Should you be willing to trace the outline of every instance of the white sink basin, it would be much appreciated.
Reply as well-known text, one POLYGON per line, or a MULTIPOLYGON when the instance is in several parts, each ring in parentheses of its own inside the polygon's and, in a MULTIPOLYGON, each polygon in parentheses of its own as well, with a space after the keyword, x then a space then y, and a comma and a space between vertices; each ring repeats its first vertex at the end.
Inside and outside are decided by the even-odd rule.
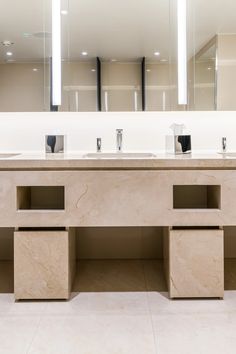
POLYGON ((0 153, 0 158, 9 158, 14 157, 19 155, 21 154, 15 153, 0 153))
POLYGON ((150 153, 140 153, 136 152, 132 153, 133 152, 127 153, 129 152, 109 153, 110 152, 104 153, 100 152, 98 153, 89 153, 83 156, 83 157, 88 158, 95 158, 99 159, 100 158, 107 159, 111 158, 115 159, 134 158, 154 158, 155 156, 154 154, 150 153))

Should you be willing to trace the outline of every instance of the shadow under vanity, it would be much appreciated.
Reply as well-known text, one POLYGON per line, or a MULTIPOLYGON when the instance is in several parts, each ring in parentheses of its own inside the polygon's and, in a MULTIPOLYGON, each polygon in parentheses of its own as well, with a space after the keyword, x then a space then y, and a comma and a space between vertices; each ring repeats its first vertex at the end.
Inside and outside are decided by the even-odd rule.
POLYGON ((71 292, 90 291, 168 291, 170 298, 224 298, 224 289, 236 289, 236 237, 236 209, 234 205, 236 198, 236 167, 229 170, 211 168, 217 161, 203 160, 204 169, 188 169, 182 164, 186 163, 178 159, 178 167, 173 167, 174 159, 165 161, 166 167, 158 167, 158 160, 110 161, 110 168, 104 167, 104 161, 90 160, 82 163, 71 161, 69 170, 68 162, 59 160, 50 162, 59 164, 58 171, 41 160, 37 169, 31 166, 36 162, 24 161, 25 167, 14 169, 9 164, 8 169, 1 168, 0 175, 1 194, 0 199, 0 291, 14 291, 16 300, 27 299, 70 299, 71 292), (84 168, 84 163, 93 164, 94 168, 84 168), (123 168, 126 163, 131 164, 129 169, 123 168), (114 164, 120 164, 120 169, 114 168, 114 164), (147 164, 145 170, 141 167, 143 163, 147 164), (140 162, 140 170, 136 168, 140 162))

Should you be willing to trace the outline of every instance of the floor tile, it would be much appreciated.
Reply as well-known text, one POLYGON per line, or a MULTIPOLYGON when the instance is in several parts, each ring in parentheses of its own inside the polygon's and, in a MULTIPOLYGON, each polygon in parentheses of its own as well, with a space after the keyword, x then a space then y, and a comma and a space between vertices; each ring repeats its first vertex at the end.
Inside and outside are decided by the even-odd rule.
POLYGON ((150 319, 146 316, 81 316, 77 317, 71 316, 53 316, 43 318, 28 354, 119 354, 156 354, 155 349, 155 344, 150 319))
POLYGON ((39 324, 40 317, 36 316, 2 316, 0 319, 0 354, 26 354, 31 344, 39 324))
POLYGON ((215 299, 169 299, 167 292, 148 292, 147 295, 150 310, 153 315, 166 314, 192 314, 199 313, 197 314, 212 313, 224 313, 231 312, 233 309, 233 305, 236 309, 236 293, 230 297, 227 293, 225 296, 225 300, 215 299), (234 306, 233 303, 232 297, 235 299, 234 306))
POLYGON ((235 352, 236 344, 236 315, 226 314, 208 314, 197 314, 185 315, 172 315, 174 314, 153 316, 154 327, 157 335, 157 350, 158 354, 227 354, 231 354, 235 352))
POLYGON ((80 293, 73 293, 71 300, 67 302, 61 301, 55 301, 47 302, 45 313, 52 315, 54 314, 59 315, 75 315, 75 316, 88 314, 105 315, 143 315, 148 314, 148 305, 147 296, 145 292, 105 292, 91 293, 82 292, 80 293))

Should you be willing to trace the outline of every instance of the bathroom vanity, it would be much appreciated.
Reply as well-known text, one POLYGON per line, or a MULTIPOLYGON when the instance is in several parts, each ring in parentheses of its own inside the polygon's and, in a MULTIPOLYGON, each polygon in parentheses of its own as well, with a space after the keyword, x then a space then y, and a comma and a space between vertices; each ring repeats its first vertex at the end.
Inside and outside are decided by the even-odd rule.
POLYGON ((224 298, 224 226, 236 225, 236 159, 215 154, 209 155, 185 155, 179 156, 163 155, 147 158, 87 158, 81 155, 21 155, 0 158, 0 227, 14 227, 14 290, 16 299, 68 299, 75 272, 75 227, 85 227, 158 226, 164 229, 164 245, 163 250, 166 276, 170 298, 199 297, 211 297, 224 298))

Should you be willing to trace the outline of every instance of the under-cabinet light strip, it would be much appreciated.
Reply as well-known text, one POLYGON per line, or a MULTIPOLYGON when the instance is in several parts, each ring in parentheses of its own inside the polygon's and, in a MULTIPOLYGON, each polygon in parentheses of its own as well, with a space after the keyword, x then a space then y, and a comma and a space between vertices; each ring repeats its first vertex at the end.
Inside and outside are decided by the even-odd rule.
POLYGON ((187 105, 187 0, 177 0, 177 10, 178 32, 178 104, 183 105, 187 105))
POLYGON ((57 106, 61 105, 61 0, 52 0, 52 100, 53 106, 57 106))

